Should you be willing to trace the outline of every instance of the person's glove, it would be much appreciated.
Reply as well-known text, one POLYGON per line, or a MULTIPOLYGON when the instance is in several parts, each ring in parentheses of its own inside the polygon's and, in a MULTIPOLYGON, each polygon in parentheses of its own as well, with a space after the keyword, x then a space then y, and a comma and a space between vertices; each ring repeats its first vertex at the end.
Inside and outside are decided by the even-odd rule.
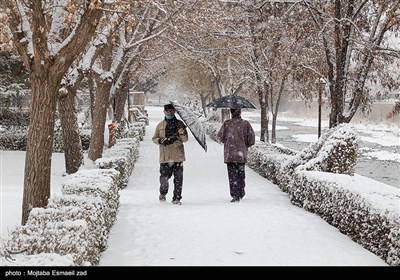
POLYGON ((160 138, 158 141, 160 145, 162 145, 166 146, 174 143, 177 139, 177 137, 170 137, 168 138, 160 138))
POLYGON ((168 145, 173 144, 177 139, 178 141, 178 137, 176 136, 171 136, 173 137, 169 137, 165 139, 164 144, 164 145, 168 145))

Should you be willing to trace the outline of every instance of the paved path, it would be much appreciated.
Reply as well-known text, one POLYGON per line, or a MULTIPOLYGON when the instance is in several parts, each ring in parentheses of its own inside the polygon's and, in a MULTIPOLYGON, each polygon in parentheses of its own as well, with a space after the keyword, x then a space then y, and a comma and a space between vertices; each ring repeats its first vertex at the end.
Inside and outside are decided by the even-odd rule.
POLYGON ((298 266, 337 266, 375 266, 386 265, 382 260, 351 240, 317 216, 291 204, 286 194, 273 184, 250 169, 246 169, 246 198, 239 203, 230 203, 226 166, 222 161, 222 146, 208 138, 208 151, 206 154, 192 137, 185 146, 188 161, 184 162, 184 181, 182 205, 176 206, 171 203, 171 190, 167 196, 167 202, 161 204, 158 200, 158 179, 159 175, 158 148, 151 140, 155 125, 161 119, 158 107, 156 112, 149 108, 150 123, 145 138, 140 147, 140 157, 135 166, 127 188, 121 191, 120 206, 116 222, 111 231, 108 243, 109 247, 102 255, 100 266, 298 266))

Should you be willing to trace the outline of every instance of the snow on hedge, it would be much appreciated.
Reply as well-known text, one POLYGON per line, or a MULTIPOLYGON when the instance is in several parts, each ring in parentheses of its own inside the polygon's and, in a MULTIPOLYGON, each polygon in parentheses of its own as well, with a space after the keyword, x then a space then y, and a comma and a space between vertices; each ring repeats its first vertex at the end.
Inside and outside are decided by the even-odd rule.
POLYGON ((8 128, 7 130, 1 131, 0 132, 0 149, 2 150, 25 151, 26 149, 27 141, 28 137, 28 133, 27 129, 20 128, 16 129, 8 128))
POLYGON ((118 125, 116 131, 116 137, 117 139, 126 138, 138 138, 141 142, 144 138, 144 137, 146 130, 146 124, 143 122, 134 122, 129 124, 123 119, 118 125))
POLYGON ((74 263, 78 265, 83 265, 87 262, 94 263, 97 258, 99 253, 97 248, 93 244, 94 238, 85 219, 80 218, 78 213, 82 213, 84 209, 70 207, 57 209, 53 208, 36 208, 32 209, 27 222, 25 226, 17 227, 11 234, 7 246, 11 251, 17 251, 21 248, 27 248, 27 254, 31 255, 43 253, 55 253, 60 255, 73 254, 74 263))
POLYGON ((358 138, 352 126, 344 124, 329 130, 322 135, 317 142, 311 144, 297 154, 293 154, 291 150, 279 149, 276 146, 264 143, 258 143, 249 150, 248 159, 248 166, 252 168, 262 176, 267 178, 278 185, 283 191, 287 192, 292 203, 316 213, 361 245, 382 258, 389 264, 395 266, 400 266, 400 191, 394 187, 354 174, 358 145, 358 138))
POLYGON ((295 173, 293 190, 291 195, 291 199, 299 203, 303 208, 316 213, 324 219, 367 249, 379 256, 390 265, 400 266, 400 190, 391 186, 359 175, 351 176, 343 174, 335 174, 323 172, 311 171, 299 171, 295 173))
POLYGON ((258 142, 249 149, 248 156, 248 161, 247 165, 258 173, 265 178, 266 178, 276 184, 278 184, 277 179, 281 168, 283 163, 293 158, 296 153, 295 151, 287 148, 280 147, 273 145, 267 145, 263 142, 258 142))
POLYGON ((354 171, 356 164, 358 145, 359 140, 353 128, 347 125, 342 125, 337 127, 324 143, 315 157, 311 159, 302 166, 305 170, 311 170, 324 171, 326 172, 343 174, 354 175, 354 171))
POLYGON ((96 160, 95 163, 99 168, 104 169, 114 168, 120 172, 119 181, 118 185, 122 188, 126 187, 129 180, 130 175, 139 156, 139 147, 140 141, 136 138, 125 138, 121 139, 118 139, 115 145, 108 149, 103 152, 103 157, 96 160))
POLYGON ((10 235, 10 239, 7 241, 6 248, 11 251, 18 251, 25 247, 26 251, 15 260, 12 265, 28 265, 32 263, 38 264, 52 257, 55 265, 98 265, 100 258, 100 253, 106 249, 110 230, 115 221, 119 202, 119 190, 126 185, 138 156, 139 139, 135 138, 129 139, 119 139, 114 146, 103 153, 103 157, 95 162, 100 169, 80 169, 77 173, 66 176, 66 180, 62 187, 61 195, 51 198, 46 208, 36 208, 32 209, 25 225, 17 227, 10 235))
MULTIPOLYGON (((24 151, 26 150, 28 135, 28 128, 21 127, 16 129, 14 128, 8 128, 2 132, 0 129, 0 150, 7 150, 24 151)), ((55 131, 53 145, 53 152, 60 152, 60 153, 64 152, 64 147, 63 143, 61 130, 56 128, 55 131)), ((88 150, 90 141, 90 134, 87 133, 87 131, 81 130, 80 133, 80 137, 82 145, 82 150, 88 150)))

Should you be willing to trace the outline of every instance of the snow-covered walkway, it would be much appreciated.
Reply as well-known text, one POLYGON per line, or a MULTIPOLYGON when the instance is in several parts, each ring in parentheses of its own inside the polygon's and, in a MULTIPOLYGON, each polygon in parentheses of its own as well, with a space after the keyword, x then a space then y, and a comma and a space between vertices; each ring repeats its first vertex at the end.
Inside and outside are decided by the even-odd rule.
POLYGON ((321 266, 377 266, 386 265, 381 259, 359 245, 317 216, 291 204, 286 194, 273 184, 250 169, 246 168, 246 197, 239 203, 230 203, 230 199, 226 166, 223 162, 223 146, 207 138, 208 152, 204 152, 193 136, 189 135, 189 141, 185 144, 186 158, 184 165, 183 205, 178 206, 171 203, 173 184, 171 177, 167 202, 162 203, 158 202, 159 175, 158 148, 151 140, 156 124, 163 118, 162 107, 147 107, 151 123, 147 127, 145 138, 140 147, 140 157, 134 168, 128 187, 120 192, 121 203, 116 222, 112 229, 108 242, 109 247, 102 255, 100 266, 321 266))

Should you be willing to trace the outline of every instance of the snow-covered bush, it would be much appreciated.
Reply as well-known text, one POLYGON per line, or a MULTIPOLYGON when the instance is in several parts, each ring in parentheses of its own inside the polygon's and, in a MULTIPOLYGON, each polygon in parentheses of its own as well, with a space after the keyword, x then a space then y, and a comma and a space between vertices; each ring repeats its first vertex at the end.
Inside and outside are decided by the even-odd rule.
POLYGON ((59 120, 56 120, 54 128, 53 148, 53 152, 60 153, 62 153, 64 150, 63 140, 61 124, 59 120))
POLYGON ((400 266, 400 217, 399 213, 400 191, 388 185, 354 174, 354 168, 356 163, 357 147, 358 140, 356 135, 350 126, 342 125, 325 133, 318 141, 294 155, 292 150, 279 150, 271 145, 258 143, 249 150, 248 165, 261 175, 278 184, 281 189, 288 193, 292 203, 317 214, 344 233, 369 250, 379 256, 389 264, 395 266, 400 266))
POLYGON ((80 131, 80 135, 82 146, 82 148, 84 151, 89 149, 90 142, 91 136, 91 130, 87 129, 81 129, 80 131))
POLYGON ((143 122, 135 122, 131 124, 129 124, 125 121, 121 121, 118 125, 116 131, 116 139, 127 138, 137 138, 141 141, 143 141, 146 130, 146 124, 143 122))
POLYGON ((27 248, 26 254, 31 255, 43 253, 55 253, 61 255, 73 254, 75 265, 83 265, 88 261, 93 265, 99 257, 99 249, 92 244, 94 240, 90 228, 85 220, 77 217, 77 210, 73 206, 68 209, 40 208, 35 208, 31 210, 28 220, 25 226, 17 227, 11 234, 7 246, 12 250, 18 250, 21 248, 27 248))
POLYGON ((62 195, 50 199, 47 208, 34 208, 31 212, 25 226, 19 227, 11 233, 11 237, 7 247, 17 250, 26 246, 28 254, 51 253, 56 253, 60 255, 72 254, 75 265, 89 264, 94 265, 98 264, 101 252, 106 248, 109 232, 116 218, 116 214, 119 203, 119 197, 117 179, 119 172, 113 169, 107 170, 81 170, 74 174, 68 175, 62 189, 62 195))
POLYGON ((30 119, 30 112, 26 111, 14 110, 6 108, 2 108, 1 110, 0 108, 0 125, 2 125, 10 127, 26 127, 29 125, 30 119))
POLYGON ((106 248, 109 232, 116 218, 117 209, 119 205, 119 189, 126 185, 138 155, 139 140, 135 138, 119 139, 116 145, 104 152, 103 156, 107 158, 98 159, 98 166, 104 166, 109 165, 109 169, 97 169, 81 170, 74 174, 68 175, 62 189, 62 195, 50 199, 47 208, 34 208, 29 215, 26 225, 18 227, 11 233, 7 246, 11 250, 27 247, 27 255, 38 255, 42 253, 54 253, 62 256, 72 254, 74 265, 97 265, 100 259, 101 252, 106 248), (123 175, 113 168, 122 170, 123 175))
POLYGON ((96 160, 95 163, 99 168, 104 169, 114 168, 120 172, 120 175, 118 179, 118 185, 122 188, 126 187, 128 182, 135 163, 137 161, 139 154, 139 147, 140 143, 137 138, 124 138, 118 140, 115 145, 108 149, 105 149, 103 153, 103 157, 96 160))
MULTIPOLYGON (((62 134, 62 130, 60 122, 56 122, 54 130, 53 151, 54 152, 64 153, 63 137, 62 134)), ((83 129, 79 131, 79 134, 82 146, 82 150, 87 150, 89 149, 91 133, 91 130, 83 129)))
MULTIPOLYGON (((23 128, 13 129, 15 128, 9 128, 4 130, 0 130, 0 149, 5 150, 25 151, 26 149, 28 134, 28 130, 23 128)), ((61 130, 56 129, 54 137, 53 148, 53 152, 64 152, 61 130)), ((86 134, 86 131, 82 131, 80 135, 83 150, 88 150, 90 142, 90 134, 86 134)))
POLYGON ((108 208, 107 202, 98 197, 85 196, 79 195, 63 195, 61 196, 50 199, 47 207, 57 209, 71 213, 75 211, 76 218, 85 220, 90 231, 90 236, 87 237, 91 242, 91 246, 95 247, 100 252, 105 250, 106 248, 109 231, 115 220, 115 211, 108 208))
POLYGON ((279 183, 279 187, 285 192, 289 192, 292 182, 294 172, 296 167, 306 164, 310 160, 314 158, 318 153, 318 152, 323 146, 329 137, 330 137, 334 130, 332 129, 322 134, 316 143, 312 143, 294 156, 287 160, 281 164, 280 171, 278 174, 277 179, 279 183))
POLYGON ((9 130, 0 131, 0 149, 3 150, 24 151, 26 150, 27 141, 28 135, 28 131, 24 129, 7 129, 9 130))
POLYGON ((358 138, 354 130, 347 125, 342 125, 337 128, 330 136, 318 152, 315 158, 308 161, 303 167, 306 170, 312 170, 343 174, 354 175, 354 171, 356 163, 358 146, 358 138))
POLYGON ((96 232, 97 244, 102 252, 106 247, 109 232, 116 218, 116 215, 119 204, 119 188, 117 184, 117 179, 119 174, 115 169, 103 170, 94 169, 80 171, 67 177, 67 181, 62 185, 62 192, 63 196, 54 198, 49 201, 48 207, 57 207, 52 204, 67 206, 71 206, 80 207, 85 210, 82 214, 87 222, 91 225, 92 230, 96 232))
POLYGON ((353 175, 356 163, 358 144, 358 138, 352 127, 346 124, 342 124, 335 128, 330 129, 320 136, 317 142, 311 144, 298 153, 293 157, 282 164, 281 169, 277 178, 281 189, 290 194, 293 182, 293 175, 296 168, 308 170, 314 170, 353 175))
POLYGON ((283 148, 263 142, 258 142, 249 149, 248 156, 248 161, 247 165, 258 173, 262 176, 272 181, 273 183, 278 184, 278 175, 281 168, 282 163, 286 162, 296 154, 296 152, 292 150, 287 148, 283 148))
MULTIPOLYGON (((0 107, 7 108, 14 108, 20 111, 25 104, 26 107, 26 102, 29 97, 29 91, 28 86, 25 81, 19 83, 15 81, 8 83, 11 81, 1 81, 1 85, 7 84, 6 88, 2 86, 0 88, 0 107)), ((1 72, 0 76, 3 74, 1 72)), ((0 65, 0 69, 2 68, 0 65)))
POLYGON ((127 131, 129 130, 129 125, 126 119, 124 118, 122 118, 121 121, 116 123, 115 138, 119 139, 120 138, 126 138, 127 131))
POLYGON ((119 188, 117 185, 117 178, 119 174, 115 169, 91 169, 89 170, 82 170, 68 176, 66 180, 63 184, 61 190, 63 195, 77 195, 95 197, 101 198, 106 204, 108 215, 107 219, 108 219, 109 228, 113 223, 116 217, 117 210, 119 206, 119 188))
POLYGON ((294 186, 290 197, 309 211, 316 213, 329 223, 336 227, 343 233, 347 235, 367 249, 379 256, 389 264, 395 266, 400 266, 400 217, 399 212, 400 190, 393 187, 362 176, 353 176, 312 171, 296 171, 293 182, 294 186))

